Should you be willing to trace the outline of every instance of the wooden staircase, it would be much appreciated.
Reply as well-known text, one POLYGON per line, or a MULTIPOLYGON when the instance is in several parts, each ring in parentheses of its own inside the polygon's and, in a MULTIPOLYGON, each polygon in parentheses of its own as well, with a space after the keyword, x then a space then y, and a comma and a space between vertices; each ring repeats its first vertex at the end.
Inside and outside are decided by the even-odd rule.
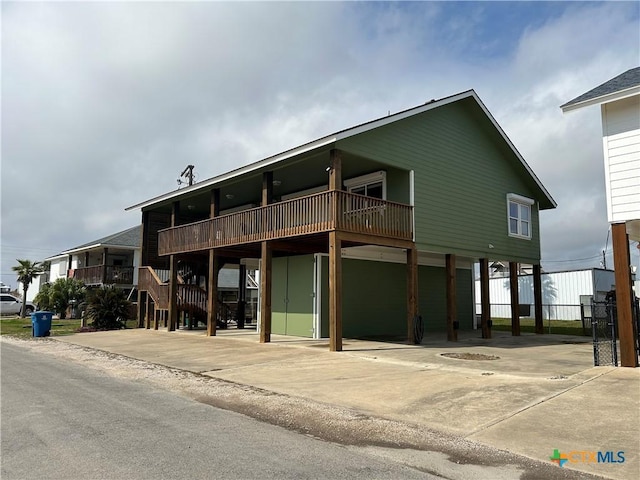
MULTIPOLYGON (((157 330, 158 318, 164 319, 165 325, 168 318, 169 302, 169 282, 162 281, 153 268, 148 266, 139 268, 138 290, 147 293, 153 303, 153 325, 157 330)), ((179 315, 187 313, 189 321, 189 327, 197 326, 199 322, 207 325, 207 291, 197 285, 185 284, 179 274, 177 289, 177 307, 179 315)), ((218 312, 217 325, 221 328, 226 328, 230 320, 234 318, 234 313, 229 306, 218 300, 218 312)))

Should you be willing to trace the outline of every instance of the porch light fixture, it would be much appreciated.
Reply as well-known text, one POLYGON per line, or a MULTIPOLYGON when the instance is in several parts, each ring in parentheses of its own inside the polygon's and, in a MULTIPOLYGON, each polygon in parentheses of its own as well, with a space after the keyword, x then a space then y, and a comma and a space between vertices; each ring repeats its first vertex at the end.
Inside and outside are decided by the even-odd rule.
POLYGON ((195 210, 196 206, 195 208, 195 205, 190 205, 192 204, 188 205, 187 204, 187 209, 191 211, 195 210))
POLYGON ((230 200, 234 198, 234 195, 232 194, 226 194, 225 197, 230 200))
POLYGON ((333 167, 330 166, 326 167, 325 171, 328 173, 329 172, 333 169, 331 168, 333 167))
POLYGON ((279 180, 273 180, 272 184, 274 187, 278 187, 280 186, 282 182, 279 180))

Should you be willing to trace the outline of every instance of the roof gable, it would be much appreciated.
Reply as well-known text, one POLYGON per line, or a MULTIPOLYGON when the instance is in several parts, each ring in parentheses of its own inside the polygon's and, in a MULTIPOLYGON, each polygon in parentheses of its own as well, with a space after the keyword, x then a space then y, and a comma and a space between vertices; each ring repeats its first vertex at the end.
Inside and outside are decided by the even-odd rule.
POLYGON ((631 95, 640 94, 640 66, 629 70, 617 76, 564 104, 560 107, 564 112, 579 108, 615 100, 631 95))
POLYGON ((129 207, 125 210, 141 209, 170 199, 210 188, 227 180, 245 175, 252 172, 284 161, 290 158, 324 148, 341 140, 397 122, 455 102, 471 98, 475 101, 495 130, 499 134, 543 194, 551 208, 556 207, 556 203, 502 129, 479 98, 474 90, 470 90, 437 100, 433 100, 412 108, 351 127, 256 162, 203 181, 186 188, 170 192, 129 207))
POLYGON ((62 252, 63 254, 67 254, 82 250, 103 246, 104 247, 115 247, 136 249, 140 247, 141 243, 142 225, 137 225, 126 230, 112 234, 96 240, 78 246, 62 252))

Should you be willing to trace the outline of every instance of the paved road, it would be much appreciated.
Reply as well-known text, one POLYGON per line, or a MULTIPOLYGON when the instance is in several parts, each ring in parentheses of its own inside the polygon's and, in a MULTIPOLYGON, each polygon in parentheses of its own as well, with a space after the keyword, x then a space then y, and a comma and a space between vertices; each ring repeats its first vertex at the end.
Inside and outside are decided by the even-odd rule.
POLYGON ((110 479, 285 478, 412 479, 439 478, 400 464, 272 426, 235 413, 211 407, 165 391, 108 376, 94 370, 49 356, 41 356, 20 347, 3 343, 1 354, 1 474, 2 480, 23 479, 110 479))

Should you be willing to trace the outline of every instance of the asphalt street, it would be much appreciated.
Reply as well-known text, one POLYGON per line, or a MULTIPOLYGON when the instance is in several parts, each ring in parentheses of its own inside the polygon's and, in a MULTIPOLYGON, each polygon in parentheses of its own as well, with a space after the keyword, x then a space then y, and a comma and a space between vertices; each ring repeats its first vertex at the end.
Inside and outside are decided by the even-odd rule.
POLYGON ((397 462, 273 426, 230 411, 222 410, 146 384, 109 376, 96 370, 50 356, 44 356, 14 345, 3 343, 1 353, 1 476, 3 480, 26 479, 191 479, 271 478, 426 479, 440 478, 397 462))

